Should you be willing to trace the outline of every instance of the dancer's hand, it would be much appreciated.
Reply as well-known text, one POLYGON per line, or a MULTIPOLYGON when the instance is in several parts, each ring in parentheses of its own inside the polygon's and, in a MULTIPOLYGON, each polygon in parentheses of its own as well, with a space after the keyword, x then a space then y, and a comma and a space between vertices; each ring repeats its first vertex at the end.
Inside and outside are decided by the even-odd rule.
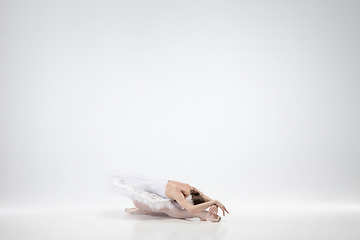
POLYGON ((218 206, 217 205, 213 205, 209 208, 209 212, 212 214, 217 214, 218 212, 218 206))
POLYGON ((225 212, 227 212, 229 215, 229 213, 224 205, 218 200, 216 200, 216 205, 221 208, 222 212, 223 212, 223 216, 225 216, 225 212))

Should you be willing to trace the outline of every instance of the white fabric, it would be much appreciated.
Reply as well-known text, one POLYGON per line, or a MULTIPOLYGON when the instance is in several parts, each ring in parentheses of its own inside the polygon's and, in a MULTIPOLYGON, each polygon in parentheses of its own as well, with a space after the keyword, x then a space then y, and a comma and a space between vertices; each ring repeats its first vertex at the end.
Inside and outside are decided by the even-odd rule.
POLYGON ((145 182, 145 186, 147 187, 147 191, 153 193, 154 193, 164 198, 167 198, 165 194, 165 190, 168 180, 162 179, 156 179, 152 180, 149 180, 145 182))
POLYGON ((186 201, 193 205, 194 205, 194 203, 192 199, 192 195, 189 195, 186 199, 186 201))
POLYGON ((177 208, 182 208, 179 204, 171 200, 165 196, 165 188, 168 180, 157 179, 153 179, 145 176, 139 175, 118 174, 111 177, 112 182, 112 186, 117 192, 130 198, 131 200, 139 202, 146 205, 150 208, 154 210, 158 210, 164 208, 172 209, 177 208))

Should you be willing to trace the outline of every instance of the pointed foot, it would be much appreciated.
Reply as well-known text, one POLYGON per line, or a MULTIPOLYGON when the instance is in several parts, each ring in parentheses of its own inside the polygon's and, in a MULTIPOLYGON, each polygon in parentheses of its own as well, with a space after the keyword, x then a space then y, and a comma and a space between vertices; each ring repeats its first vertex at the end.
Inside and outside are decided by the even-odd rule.
POLYGON ((127 208, 126 207, 125 212, 132 214, 143 215, 149 215, 149 212, 145 210, 137 208, 127 208))

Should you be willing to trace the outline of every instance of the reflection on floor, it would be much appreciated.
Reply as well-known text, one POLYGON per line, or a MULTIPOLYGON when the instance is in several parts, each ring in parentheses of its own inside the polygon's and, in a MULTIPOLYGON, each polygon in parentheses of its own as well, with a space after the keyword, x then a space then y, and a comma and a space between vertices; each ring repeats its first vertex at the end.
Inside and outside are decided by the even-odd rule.
POLYGON ((197 219, 174 219, 163 216, 147 216, 126 214, 123 209, 119 208, 104 210, 72 211, 30 212, 15 212, 0 210, 0 239, 12 239, 16 240, 25 239, 50 240, 63 239, 117 239, 183 239, 187 238, 196 239, 243 239, 287 239, 324 239, 328 240, 337 239, 356 240, 360 239, 360 205, 338 205, 290 206, 280 205, 258 206, 252 205, 239 208, 229 207, 230 215, 223 217, 221 223, 201 222, 197 219))

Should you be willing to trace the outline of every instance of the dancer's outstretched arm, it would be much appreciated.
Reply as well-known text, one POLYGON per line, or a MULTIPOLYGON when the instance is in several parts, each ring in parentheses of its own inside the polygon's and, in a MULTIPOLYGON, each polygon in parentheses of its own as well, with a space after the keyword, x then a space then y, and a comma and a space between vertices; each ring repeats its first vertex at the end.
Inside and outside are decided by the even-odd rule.
POLYGON ((216 203, 215 200, 214 200, 207 202, 202 203, 197 205, 193 205, 187 201, 186 200, 181 192, 177 194, 175 194, 175 199, 178 203, 181 206, 190 212, 195 214, 201 212, 205 210, 216 203))
MULTIPOLYGON (((194 190, 198 191, 205 201, 206 202, 208 202, 212 200, 211 198, 206 195, 198 189, 194 187, 193 186, 194 190)), ((215 205, 210 206, 209 211, 210 212, 216 214, 218 213, 218 206, 214 204, 215 205)))
POLYGON ((224 206, 217 200, 213 200, 203 203, 195 205, 193 205, 186 201, 183 194, 181 192, 177 192, 175 193, 174 194, 175 199, 178 203, 178 204, 190 212, 195 214, 203 211, 214 204, 219 206, 220 207, 219 205, 224 206))

